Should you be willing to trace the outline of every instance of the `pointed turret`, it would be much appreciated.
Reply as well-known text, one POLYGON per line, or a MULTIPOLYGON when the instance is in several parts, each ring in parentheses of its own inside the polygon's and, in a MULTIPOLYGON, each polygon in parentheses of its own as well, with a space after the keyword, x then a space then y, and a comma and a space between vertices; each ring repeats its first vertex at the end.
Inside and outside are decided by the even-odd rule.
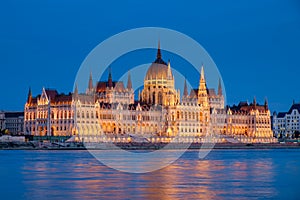
POLYGON ((200 82, 203 81, 205 82, 204 67, 203 64, 202 64, 200 78, 200 82))
POLYGON ((138 96, 139 101, 143 100, 141 98, 141 93, 139 89, 138 96))
POLYGON ((127 85, 127 89, 130 90, 132 89, 132 84, 130 72, 128 72, 128 76, 127 85))
POLYGON ((254 95, 253 104, 255 107, 257 105, 256 98, 254 95))
POLYGON ((31 87, 29 87, 28 95, 27 102, 29 104, 30 104, 32 100, 32 96, 31 87))
POLYGON ((88 89, 90 93, 93 89, 93 85, 92 72, 90 72, 89 82, 88 85, 88 89))
POLYGON ((184 84, 184 89, 183 96, 186 97, 188 96, 188 90, 186 80, 186 78, 184 84))
POLYGON ((112 79, 111 68, 112 67, 109 67, 109 71, 108 82, 108 86, 109 88, 113 87, 112 79))
POLYGON ((172 80, 173 76, 172 77, 172 72, 170 64, 170 59, 168 62, 167 78, 168 80, 172 80))
POLYGON ((268 110, 268 102, 266 97, 265 99, 264 106, 265 110, 268 110))
POLYGON ((206 107, 208 106, 208 95, 206 86, 206 82, 204 72, 204 67, 202 64, 201 71, 200 80, 199 84, 198 93, 198 103, 201 104, 206 107))
POLYGON ((221 80, 219 77, 218 90, 218 95, 221 96, 222 96, 222 89, 221 80))
POLYGON ((78 87, 76 82, 75 86, 74 91, 72 96, 73 100, 76 100, 78 96, 78 87))
POLYGON ((78 87, 76 83, 75 85, 74 94, 78 95, 78 87))

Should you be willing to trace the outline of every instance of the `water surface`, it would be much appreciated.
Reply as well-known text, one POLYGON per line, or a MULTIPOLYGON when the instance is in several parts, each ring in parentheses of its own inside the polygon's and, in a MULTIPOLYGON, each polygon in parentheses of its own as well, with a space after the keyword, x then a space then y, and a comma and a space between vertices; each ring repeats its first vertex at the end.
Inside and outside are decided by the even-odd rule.
POLYGON ((103 165, 86 151, 36 151, 6 150, 0 151, 0 161, 1 199, 124 199, 299 199, 300 175, 300 149, 254 150, 214 150, 203 160, 198 160, 198 151, 188 151, 178 160, 171 165, 158 171, 144 174, 133 174, 116 171, 103 165))

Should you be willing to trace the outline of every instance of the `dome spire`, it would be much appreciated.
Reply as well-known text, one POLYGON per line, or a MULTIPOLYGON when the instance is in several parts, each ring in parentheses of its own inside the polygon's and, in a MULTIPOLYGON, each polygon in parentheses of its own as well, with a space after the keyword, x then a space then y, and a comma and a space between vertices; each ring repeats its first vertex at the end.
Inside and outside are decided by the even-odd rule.
POLYGON ((156 60, 155 59, 154 63, 167 65, 167 63, 163 61, 161 53, 160 44, 160 39, 158 42, 158 46, 156 60))
POLYGON ((162 58, 161 54, 160 45, 160 40, 158 40, 158 44, 157 55, 157 59, 161 59, 162 58))

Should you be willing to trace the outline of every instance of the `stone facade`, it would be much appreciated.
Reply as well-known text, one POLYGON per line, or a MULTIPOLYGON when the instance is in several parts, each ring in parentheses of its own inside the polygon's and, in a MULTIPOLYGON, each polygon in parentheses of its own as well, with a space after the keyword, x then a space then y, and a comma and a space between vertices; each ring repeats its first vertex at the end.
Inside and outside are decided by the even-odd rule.
POLYGON ((76 135, 79 140, 92 141, 96 142, 106 140, 108 135, 112 139, 122 135, 124 141, 128 141, 137 135, 142 136, 152 141, 160 141, 163 137, 165 142, 178 135, 184 138, 198 138, 198 142, 208 134, 216 134, 224 136, 239 136, 239 138, 251 138, 250 142, 263 142, 272 137, 270 118, 270 112, 266 103, 262 107, 255 102, 251 104, 240 103, 238 106, 224 107, 224 99, 220 80, 217 93, 212 89, 207 88, 203 65, 201 71, 198 88, 192 89, 190 94, 185 81, 183 96, 181 100, 180 91, 175 89, 175 79, 173 75, 170 62, 164 62, 161 55, 160 48, 158 48, 156 60, 149 67, 144 80, 144 87, 136 101, 131 81, 131 77, 129 73, 126 88, 123 82, 113 81, 111 71, 109 71, 108 81, 99 81, 94 85, 91 73, 85 94, 78 94, 77 86, 74 92, 67 95, 59 94, 55 90, 43 89, 42 94, 33 98, 30 90, 25 107, 25 119, 24 128, 26 134, 37 135, 76 135))
POLYGON ((278 115, 275 111, 273 114, 273 127, 274 135, 277 137, 284 137, 291 138, 295 132, 300 132, 300 103, 296 103, 294 101, 288 112, 279 112, 278 115))

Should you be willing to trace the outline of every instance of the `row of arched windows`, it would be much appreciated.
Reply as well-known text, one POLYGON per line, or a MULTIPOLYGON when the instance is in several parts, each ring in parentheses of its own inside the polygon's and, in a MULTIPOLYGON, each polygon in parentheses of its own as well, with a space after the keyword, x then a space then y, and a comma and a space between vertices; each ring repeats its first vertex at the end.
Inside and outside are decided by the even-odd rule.
POLYGON ((94 119, 94 118, 98 119, 99 117, 98 111, 95 112, 95 113, 92 111, 88 112, 90 111, 83 112, 85 111, 77 111, 77 118, 83 118, 90 119, 88 118, 94 119))

